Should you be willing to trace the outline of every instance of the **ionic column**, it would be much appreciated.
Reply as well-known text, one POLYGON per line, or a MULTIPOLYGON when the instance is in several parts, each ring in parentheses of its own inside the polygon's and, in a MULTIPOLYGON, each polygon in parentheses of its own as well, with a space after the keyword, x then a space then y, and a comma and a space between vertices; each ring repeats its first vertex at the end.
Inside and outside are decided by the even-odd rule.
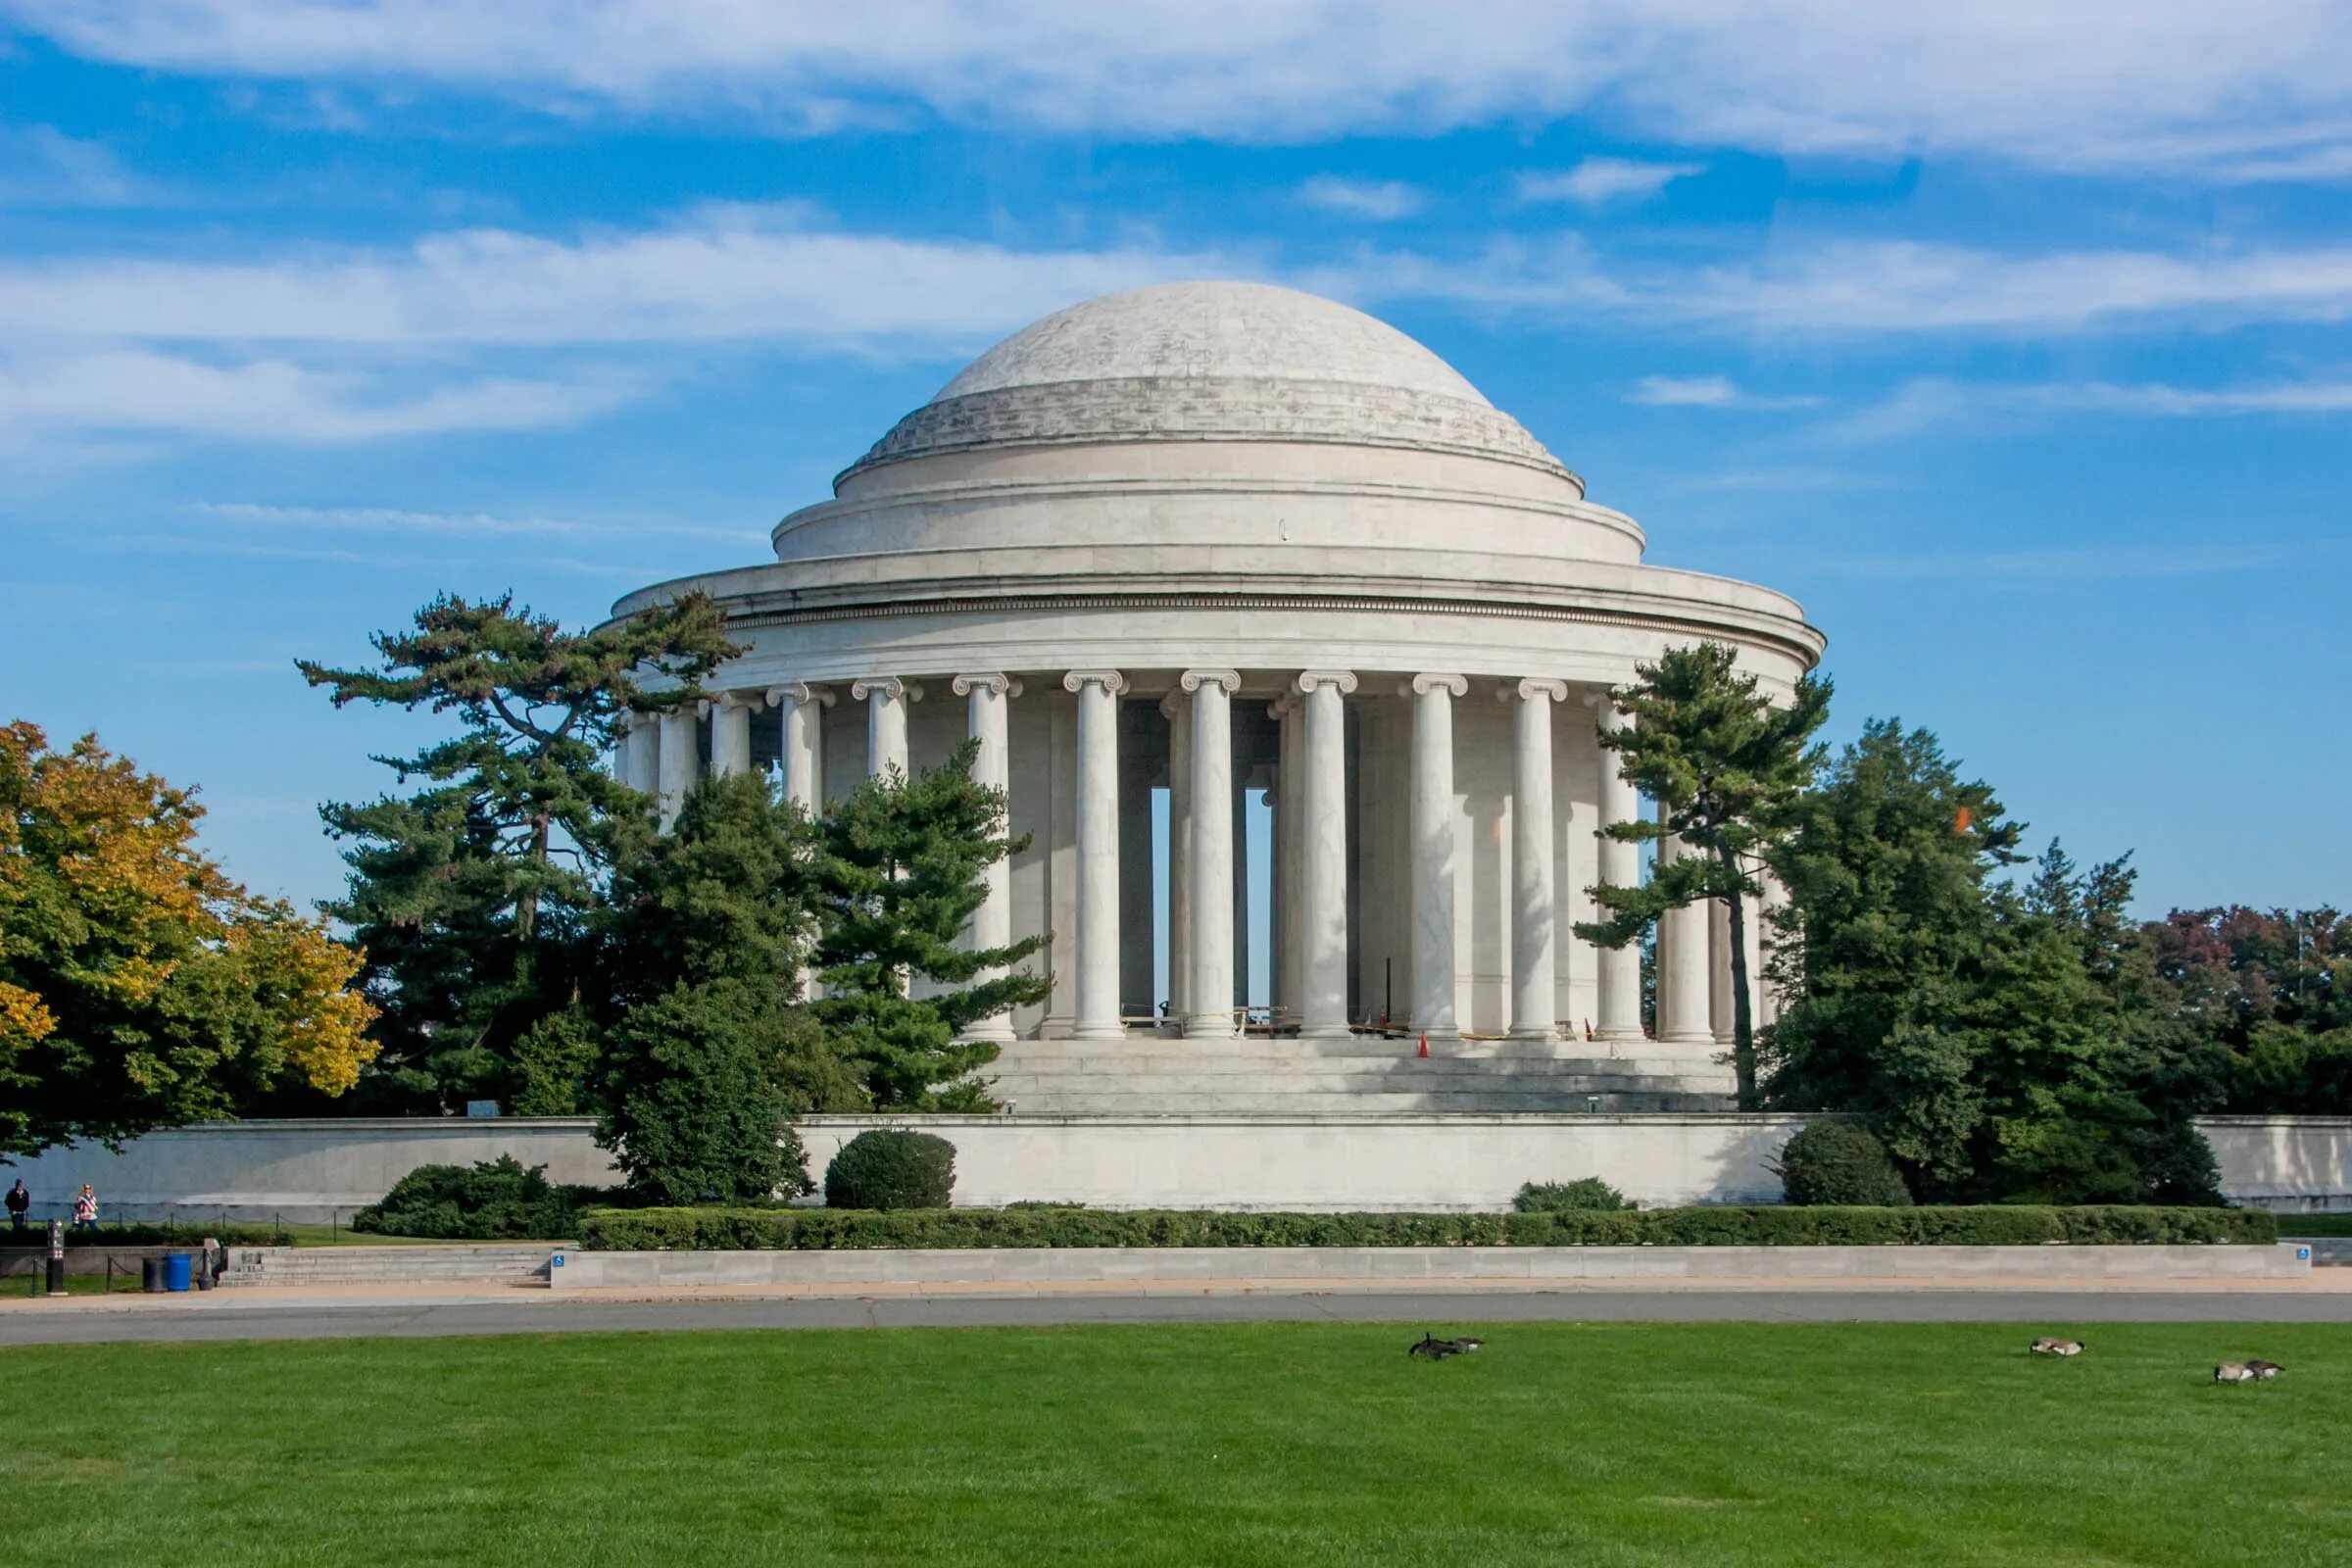
POLYGON ((1064 676, 1065 689, 1077 695, 1077 954, 1073 1039, 1112 1039, 1125 1034, 1120 1014, 1120 951, 1117 698, 1126 688, 1124 676, 1113 670, 1074 670, 1064 676))
POLYGON ((908 755, 906 704, 922 699, 923 691, 920 684, 896 677, 864 677, 852 683, 853 698, 868 703, 868 775, 879 776, 895 769, 903 779, 908 775, 908 755))
POLYGON ((1305 845, 1309 832, 1304 704, 1298 692, 1290 692, 1269 708, 1278 724, 1278 784, 1281 798, 1278 811, 1283 830, 1275 845, 1274 897, 1283 909, 1282 944, 1276 957, 1281 1023, 1298 1023, 1306 985, 1303 966, 1306 944, 1302 920, 1305 845))
POLYGON ((1410 777, 1410 867, 1409 956, 1413 1029, 1428 1036, 1452 1037, 1458 1034, 1455 809, 1452 701, 1466 694, 1467 679, 1455 673, 1421 673, 1404 687, 1414 703, 1410 777))
POLYGON ((1179 685, 1191 695, 1191 827, 1189 855, 1191 930, 1189 946, 1190 989, 1184 1032, 1188 1038, 1233 1038, 1237 1032, 1230 1004, 1234 989, 1232 893, 1234 863, 1230 698, 1240 685, 1239 673, 1229 670, 1185 670, 1179 685))
POLYGON ((1747 975, 1751 1027, 1760 1032, 1766 1021, 1762 996, 1766 988, 1764 969, 1764 927, 1763 899, 1760 895, 1744 900, 1742 947, 1747 975))
POLYGON ((1358 679, 1350 672, 1310 670, 1298 675, 1295 686, 1303 699, 1303 812, 1298 836, 1302 846, 1301 897, 1293 929, 1301 954, 1302 986, 1298 1002, 1302 1037, 1347 1037, 1347 908, 1345 695, 1355 691, 1358 679))
POLYGON ((831 687, 789 681, 768 689, 765 699, 780 711, 780 768, 785 796, 813 816, 821 809, 823 795, 822 711, 836 701, 831 687))
MULTIPOLYGON (((1642 1041, 1641 952, 1635 943, 1616 949, 1597 949, 1597 1038, 1614 1045, 1642 1041)), ((1633 822, 1641 817, 1641 800, 1636 786, 1622 774, 1619 755, 1603 746, 1599 751, 1600 780, 1600 821, 1603 827, 1633 822)), ((1611 839, 1604 832, 1598 840, 1598 880, 1606 886, 1637 887, 1641 882, 1640 845, 1611 839)), ((1600 730, 1614 733, 1632 725, 1633 719, 1612 706, 1605 693, 1595 696, 1600 730)))
POLYGON ((618 749, 616 772, 620 782, 646 795, 657 795, 659 788, 659 723, 656 715, 632 712, 623 719, 623 732, 618 749))
MULTIPOLYGON (((1706 1047, 1711 1055, 1714 1040, 1710 1011, 1708 911, 1705 900, 1667 910, 1658 921, 1658 1039, 1662 1044, 1706 1047)), ((1660 862, 1670 862, 1684 853, 1677 839, 1660 840, 1660 862)))
POLYGON ((658 828, 664 833, 670 830, 699 772, 697 713, 691 707, 664 711, 660 717, 658 776, 658 828))
MULTIPOLYGON (((956 695, 966 697, 969 736, 978 744, 971 773, 975 782, 1003 794, 1008 789, 1008 698, 1020 693, 1019 683, 1001 673, 956 674, 951 684, 956 695)), ((1006 947, 1011 939, 1009 858, 999 858, 982 871, 986 897, 971 918, 968 935, 973 952, 1006 947)), ((1009 1015, 1003 1013, 972 1023, 963 1034, 967 1040, 1005 1042, 1014 1038, 1009 1015)), ((1003 977, 1005 971, 999 965, 978 970, 974 981, 984 984, 1003 977)))
POLYGON ((1191 723, 1190 699, 1180 692, 1172 692, 1160 703, 1160 711, 1170 721, 1168 920, 1168 1023, 1181 1032, 1189 1010, 1188 1000, 1192 993, 1189 960, 1191 941, 1191 723))
POLYGON ((1777 1021, 1782 1005, 1782 992, 1767 976, 1765 968, 1779 957, 1781 938, 1771 922, 1787 907, 1788 900, 1786 888, 1778 879, 1767 874, 1761 879, 1763 890, 1755 922, 1758 940, 1757 996, 1756 1021, 1759 1029, 1777 1021))
POLYGON ((1524 678, 1504 684, 1500 696, 1513 706, 1514 748, 1512 977, 1509 1034, 1516 1039, 1557 1039, 1557 935, 1554 859, 1552 705, 1566 698, 1564 682, 1524 678))
POLYGON ((1736 1037, 1729 904, 1726 899, 1707 900, 1710 995, 1709 1017, 1711 1030, 1718 1045, 1727 1048, 1734 1044, 1736 1037))
POLYGON ((702 705, 712 724, 711 770, 714 776, 723 777, 750 771, 751 766, 751 714, 763 702, 761 695, 728 691, 702 705))

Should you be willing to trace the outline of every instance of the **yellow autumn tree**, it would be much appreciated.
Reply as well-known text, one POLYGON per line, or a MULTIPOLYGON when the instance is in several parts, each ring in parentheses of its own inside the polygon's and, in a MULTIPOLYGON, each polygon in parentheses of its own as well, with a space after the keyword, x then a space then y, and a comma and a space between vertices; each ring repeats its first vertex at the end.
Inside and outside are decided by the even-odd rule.
POLYGON ((157 1127, 230 1116, 274 1090, 296 1084, 335 1096, 349 1089, 377 1048, 366 1035, 375 1009, 349 987, 364 956, 283 902, 257 897, 225 875, 194 843, 202 810, 192 796, 84 738, 66 751, 51 750, 41 729, 22 720, 0 727, 0 1157, 88 1139, 112 1143, 157 1127))

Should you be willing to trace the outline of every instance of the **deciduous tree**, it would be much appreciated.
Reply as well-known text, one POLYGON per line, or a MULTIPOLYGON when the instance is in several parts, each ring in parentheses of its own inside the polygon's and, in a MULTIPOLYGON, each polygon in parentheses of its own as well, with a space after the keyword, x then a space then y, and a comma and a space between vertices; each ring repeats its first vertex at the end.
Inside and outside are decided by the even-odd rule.
POLYGON ((366 1036, 374 1008, 349 988, 362 956, 281 902, 257 897, 227 877, 195 844, 202 811, 191 791, 173 787, 85 737, 65 752, 51 750, 38 727, 19 721, 0 728, 0 1155, 32 1153, 55 1144, 88 1140, 115 1143, 154 1128, 232 1115, 289 1081, 332 1097, 348 1091, 376 1048, 366 1036))

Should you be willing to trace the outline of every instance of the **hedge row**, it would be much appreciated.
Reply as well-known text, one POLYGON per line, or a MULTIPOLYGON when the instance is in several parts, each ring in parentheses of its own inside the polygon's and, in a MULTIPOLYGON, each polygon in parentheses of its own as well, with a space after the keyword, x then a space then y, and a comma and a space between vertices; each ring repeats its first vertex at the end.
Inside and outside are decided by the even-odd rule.
MULTIPOLYGON (((235 1222, 168 1223, 107 1222, 97 1231, 77 1231, 69 1226, 64 1239, 68 1248, 165 1246, 196 1247, 208 1236, 225 1246, 291 1246, 292 1236, 269 1223, 235 1222)), ((0 1228, 0 1249, 47 1248, 47 1222, 32 1224, 21 1235, 8 1228, 0 1228)))
POLYGON ((587 1250, 815 1250, 904 1249, 1677 1245, 1952 1245, 2268 1243, 2278 1239, 2276 1216, 2261 1210, 2177 1207, 1999 1205, 1886 1208, 1707 1206, 1665 1210, 1507 1213, 1269 1213, 1067 1209, 927 1209, 874 1210, 703 1208, 604 1209, 590 1212, 579 1232, 587 1250))

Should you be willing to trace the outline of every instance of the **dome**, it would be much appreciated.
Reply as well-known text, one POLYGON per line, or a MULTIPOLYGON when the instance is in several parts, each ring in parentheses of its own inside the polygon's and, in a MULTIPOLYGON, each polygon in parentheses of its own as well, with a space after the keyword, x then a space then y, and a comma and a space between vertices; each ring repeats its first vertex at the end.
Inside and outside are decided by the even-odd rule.
POLYGON ((1157 441, 1298 442, 1414 449, 1501 460, 1567 476, 1557 460, 1441 358, 1402 332, 1353 308, 1298 291, 1255 282, 1166 283, 1102 296, 1043 318, 990 349, 883 437, 836 485, 891 463, 982 449, 1157 441))

